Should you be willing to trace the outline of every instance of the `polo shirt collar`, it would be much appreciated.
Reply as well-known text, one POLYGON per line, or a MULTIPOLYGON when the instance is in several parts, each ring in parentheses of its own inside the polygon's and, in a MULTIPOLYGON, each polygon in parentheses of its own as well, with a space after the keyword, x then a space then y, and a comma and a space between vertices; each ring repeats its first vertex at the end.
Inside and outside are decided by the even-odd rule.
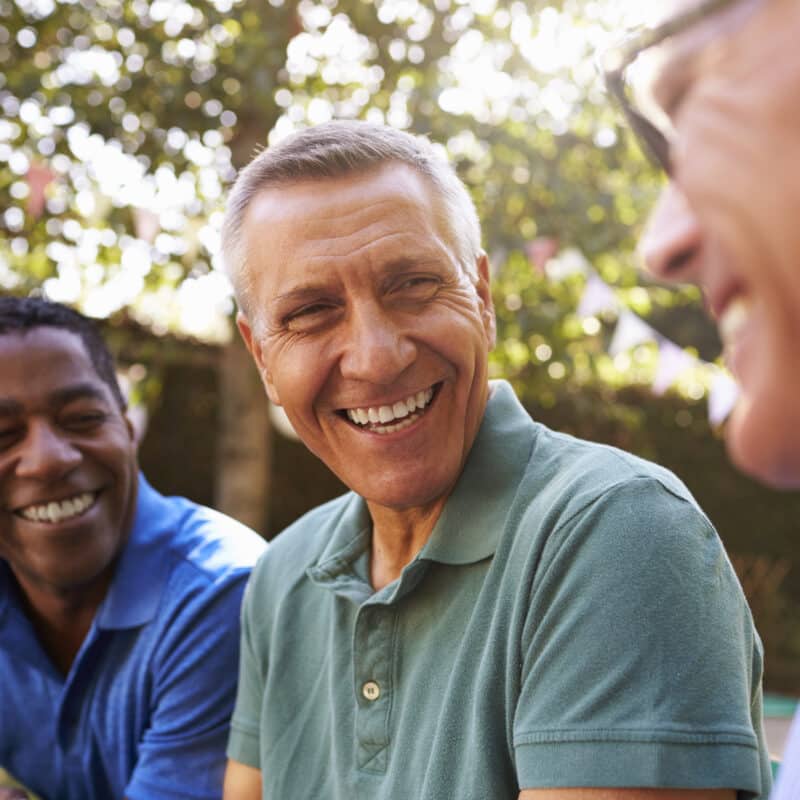
POLYGON ((156 615, 172 564, 168 554, 169 541, 176 524, 176 513, 167 500, 152 488, 140 472, 138 487, 135 516, 130 536, 123 550, 109 591, 100 607, 96 618, 98 627, 105 629, 122 629, 139 627, 151 621, 156 615))
POLYGON ((494 554, 512 501, 516 494, 533 446, 536 427, 516 396, 510 384, 504 381, 491 381, 490 395, 485 414, 461 475, 442 512, 429 539, 417 557, 453 565, 466 565, 486 559, 494 554))
MULTIPOLYGON (((461 475, 442 512, 429 539, 415 559, 404 571, 413 570, 416 561, 433 561, 454 565, 466 565, 486 559, 494 554, 507 512, 517 491, 534 442, 536 427, 506 381, 492 381, 485 414, 461 475)), ((307 571, 312 580, 324 585, 337 584, 338 588, 361 596, 364 585, 353 572, 353 564, 370 545, 371 522, 365 500, 353 493, 332 525, 332 534, 320 557, 307 571)))

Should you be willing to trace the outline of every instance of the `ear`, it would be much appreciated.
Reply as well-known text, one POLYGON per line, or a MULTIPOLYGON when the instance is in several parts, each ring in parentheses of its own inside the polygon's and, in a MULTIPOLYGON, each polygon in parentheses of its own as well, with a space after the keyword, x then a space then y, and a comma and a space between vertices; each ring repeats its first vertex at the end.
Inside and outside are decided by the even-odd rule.
POLYGON ((134 424, 130 416, 130 410, 128 407, 122 414, 125 426, 131 442, 138 446, 139 443, 139 438, 134 424))
POLYGON ((475 286, 481 308, 481 315, 486 333, 489 340, 490 349, 494 348, 496 341, 496 321, 491 292, 490 265, 487 254, 482 250, 476 261, 477 277, 475 286))
POLYGON ((268 397, 273 404, 280 406, 281 404, 277 390, 272 381, 270 372, 266 368, 264 353, 261 342, 255 335, 252 327, 243 313, 239 311, 236 317, 236 324, 247 349, 253 358, 266 391, 268 397))

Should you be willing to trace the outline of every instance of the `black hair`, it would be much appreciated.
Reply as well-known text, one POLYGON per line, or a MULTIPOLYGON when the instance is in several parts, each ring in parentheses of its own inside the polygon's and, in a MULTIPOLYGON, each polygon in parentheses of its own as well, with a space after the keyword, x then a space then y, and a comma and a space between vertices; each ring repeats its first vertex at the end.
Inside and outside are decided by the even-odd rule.
POLYGON ((23 297, 7 296, 0 298, 0 336, 15 333, 23 333, 37 328, 48 327, 70 331, 80 338, 97 374, 110 390, 121 411, 125 411, 127 405, 117 380, 114 359, 96 325, 92 320, 75 310, 64 305, 38 297, 23 297))

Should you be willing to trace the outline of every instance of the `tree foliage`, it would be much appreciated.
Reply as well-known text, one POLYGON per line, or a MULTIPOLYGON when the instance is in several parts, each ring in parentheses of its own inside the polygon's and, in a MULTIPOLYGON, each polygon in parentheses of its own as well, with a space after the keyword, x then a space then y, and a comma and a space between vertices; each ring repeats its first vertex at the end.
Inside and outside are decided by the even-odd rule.
MULTIPOLYGON (((655 352, 646 346, 619 360, 606 354, 613 319, 580 320, 575 313, 586 276, 566 268, 569 252, 578 253, 616 290, 621 301, 681 345, 697 343, 702 358, 714 359, 719 344, 698 310, 698 293, 652 286, 637 273, 634 251, 642 220, 661 182, 626 134, 600 83, 595 62, 625 23, 622 3, 573 0, 261 0, 0 0, 0 289, 23 293, 43 286, 55 298, 74 302, 100 317, 122 310, 157 331, 173 328, 209 336, 224 335, 231 309, 227 287, 217 270, 220 211, 226 187, 255 150, 295 127, 335 117, 371 118, 426 135, 442 145, 474 196, 484 227, 484 242, 493 264, 499 336, 492 364, 493 373, 509 378, 533 413, 569 431, 619 444, 679 468, 708 441, 718 465, 724 459, 705 421, 700 382, 688 379, 683 394, 656 403, 644 389, 654 370, 655 352), (545 269, 540 254, 548 249, 561 255, 545 269), (206 326, 215 311, 222 321, 215 330, 206 326)), ((720 516, 734 508, 733 495, 748 495, 732 476, 716 496, 720 516)), ((773 519, 774 542, 789 541, 773 519)), ((749 535, 730 520, 733 538, 749 535)), ((709 486, 703 500, 714 506, 714 488, 709 486)))

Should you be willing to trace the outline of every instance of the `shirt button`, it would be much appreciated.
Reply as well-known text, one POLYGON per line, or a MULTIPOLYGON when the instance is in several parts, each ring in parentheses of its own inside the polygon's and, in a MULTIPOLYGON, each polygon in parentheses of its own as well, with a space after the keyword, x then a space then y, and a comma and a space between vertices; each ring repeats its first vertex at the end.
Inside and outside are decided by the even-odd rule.
POLYGON ((366 700, 372 702, 378 699, 381 691, 378 683, 374 681, 366 681, 362 687, 362 694, 366 700))

